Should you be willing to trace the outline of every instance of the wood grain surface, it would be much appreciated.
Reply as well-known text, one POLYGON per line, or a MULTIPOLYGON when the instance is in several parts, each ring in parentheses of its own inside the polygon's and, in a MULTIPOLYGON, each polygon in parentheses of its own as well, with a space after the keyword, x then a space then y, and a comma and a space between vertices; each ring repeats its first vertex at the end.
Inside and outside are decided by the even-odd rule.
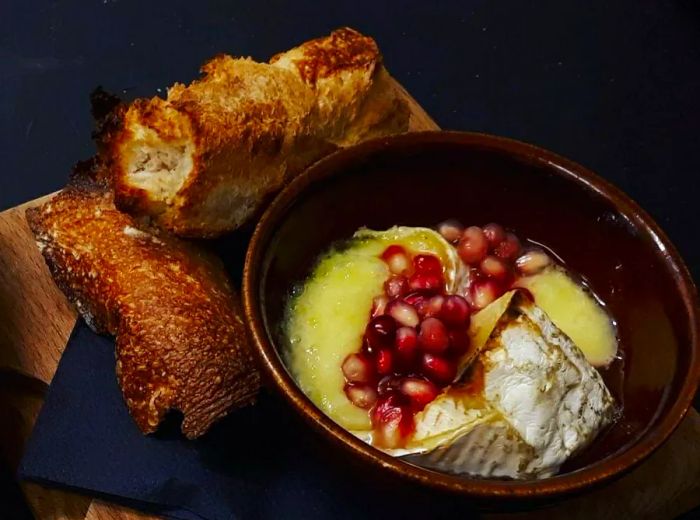
MULTIPOLYGON (((24 210, 45 200, 48 196, 0 213, 0 415, 3 425, 0 429, 0 457, 12 468, 16 468, 42 403, 44 391, 52 378, 76 318, 76 313, 53 283, 24 218, 24 210)), ((617 520, 632 519, 671 519, 700 504, 700 416, 693 409, 670 440, 647 461, 624 477, 600 489, 555 505, 545 512, 487 516, 499 520, 521 520, 542 517, 571 520, 592 518, 617 520)), ((22 489, 35 516, 43 520, 140 520, 156 518, 123 507, 66 491, 51 489, 31 483, 22 483, 22 489)), ((410 129, 414 131, 438 129, 437 124, 399 84, 395 83, 394 88, 411 105, 412 115, 410 129)))

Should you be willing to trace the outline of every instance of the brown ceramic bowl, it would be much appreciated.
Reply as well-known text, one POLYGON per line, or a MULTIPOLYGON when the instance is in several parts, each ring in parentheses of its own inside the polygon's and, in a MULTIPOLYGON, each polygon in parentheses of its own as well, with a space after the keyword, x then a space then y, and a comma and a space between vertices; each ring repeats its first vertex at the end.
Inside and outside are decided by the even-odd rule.
POLYGON ((480 498, 538 499, 571 493, 621 474, 646 458, 668 438, 686 413, 697 387, 700 370, 700 349, 696 288, 678 253, 656 223, 625 194, 581 166, 545 150, 503 138, 470 133, 428 132, 370 141, 328 156, 293 181, 274 201, 257 226, 247 254, 243 284, 245 310, 256 349, 270 383, 279 389, 290 405, 333 442, 369 464, 414 481, 480 498), (500 481, 452 476, 417 467, 391 457, 361 442, 321 412, 301 391, 286 369, 278 350, 284 343, 280 326, 285 302, 293 284, 305 279, 319 254, 337 240, 350 237, 361 225, 380 230, 395 225, 433 226, 449 217, 476 225, 497 221, 525 236, 552 247, 574 271, 585 276, 618 323, 622 358, 604 372, 604 378, 623 408, 623 416, 581 455, 568 462, 559 475, 539 481, 500 481))

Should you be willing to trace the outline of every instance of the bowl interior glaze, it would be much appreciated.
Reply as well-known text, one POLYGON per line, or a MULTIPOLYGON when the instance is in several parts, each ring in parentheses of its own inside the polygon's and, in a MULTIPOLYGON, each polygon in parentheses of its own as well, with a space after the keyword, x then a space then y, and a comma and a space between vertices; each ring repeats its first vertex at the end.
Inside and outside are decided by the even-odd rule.
POLYGON ((247 257, 244 278, 246 313, 266 372, 295 408, 330 436, 363 457, 413 479, 476 496, 538 496, 572 491, 622 472, 650 453, 671 433, 690 404, 698 378, 697 297, 690 276, 672 245, 654 222, 628 197, 579 165, 530 145, 486 135, 448 132, 429 132, 373 141, 339 152, 315 165, 285 189, 268 210, 256 230, 247 257), (437 474, 388 457, 356 440, 312 405, 287 373, 276 349, 285 345, 281 326, 286 300, 294 283, 305 280, 319 254, 336 241, 348 238, 361 226, 382 230, 394 225, 433 226, 450 217, 469 225, 495 221, 553 249, 573 271, 582 275, 608 308, 617 323, 621 356, 602 374, 623 411, 618 421, 580 455, 566 464, 559 476, 536 482, 499 482, 437 474))

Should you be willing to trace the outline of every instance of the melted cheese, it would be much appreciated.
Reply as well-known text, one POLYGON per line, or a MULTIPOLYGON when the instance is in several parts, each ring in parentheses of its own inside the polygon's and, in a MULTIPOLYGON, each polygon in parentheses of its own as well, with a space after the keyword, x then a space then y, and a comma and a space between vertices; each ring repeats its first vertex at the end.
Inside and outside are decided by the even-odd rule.
POLYGON ((595 366, 604 366, 610 363, 617 353, 617 341, 614 323, 603 307, 585 287, 575 281, 561 268, 555 267, 546 270, 539 274, 518 280, 518 285, 531 291, 538 306, 542 308, 556 325, 569 336, 584 353, 588 361, 595 366))
POLYGON ((374 297, 383 293, 383 285, 390 273, 380 255, 389 245, 398 244, 414 254, 431 253, 439 257, 443 264, 448 287, 453 291, 463 269, 454 249, 435 231, 425 228, 394 227, 382 232, 363 229, 357 232, 347 247, 332 251, 321 260, 299 292, 289 302, 285 323, 286 335, 290 342, 286 356, 293 375, 306 395, 331 418, 348 430, 362 432, 371 428, 367 411, 354 406, 347 398, 343 390, 344 378, 340 367, 346 356, 360 350, 363 334, 369 318, 374 297))

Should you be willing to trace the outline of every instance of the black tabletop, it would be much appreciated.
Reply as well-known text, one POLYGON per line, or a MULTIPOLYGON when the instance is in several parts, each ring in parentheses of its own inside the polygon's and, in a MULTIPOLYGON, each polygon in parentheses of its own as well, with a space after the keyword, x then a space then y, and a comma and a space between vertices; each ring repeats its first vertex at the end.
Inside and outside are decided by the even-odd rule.
POLYGON ((443 128, 489 132, 537 144, 584 164, 621 187, 651 213, 677 245, 696 279, 700 279, 700 234, 693 227, 700 222, 700 131, 700 3, 693 0, 658 1, 542 0, 537 2, 470 0, 442 2, 388 2, 361 0, 323 3, 309 0, 240 2, 161 0, 145 2, 118 0, 51 1, 4 0, 0 12, 0 211, 62 187, 73 162, 93 154, 87 95, 98 85, 125 97, 163 94, 168 84, 193 80, 202 61, 222 51, 262 59, 345 24, 377 38, 389 70, 443 128))

